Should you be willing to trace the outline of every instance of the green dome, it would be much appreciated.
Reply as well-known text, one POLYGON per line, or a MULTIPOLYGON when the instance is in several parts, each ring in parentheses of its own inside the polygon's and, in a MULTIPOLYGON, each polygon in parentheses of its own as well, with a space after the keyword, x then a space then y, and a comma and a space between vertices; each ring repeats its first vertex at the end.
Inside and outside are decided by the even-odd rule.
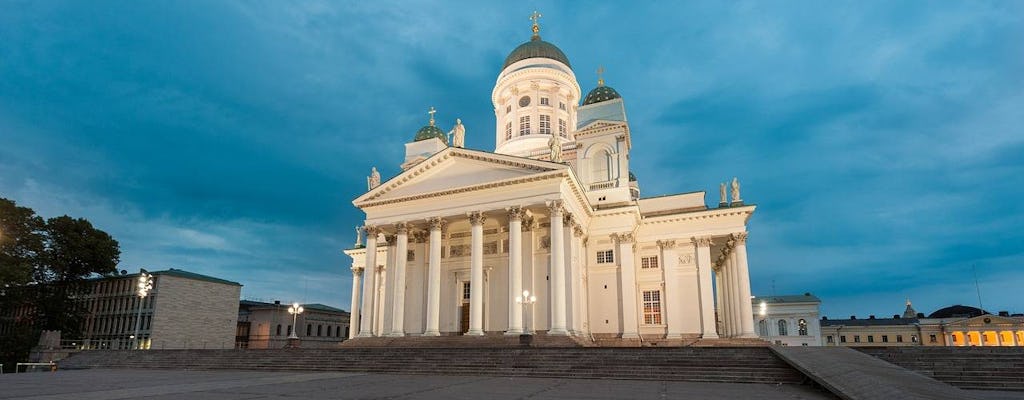
POLYGON ((630 182, 637 181, 637 179, 634 173, 630 171, 628 174, 628 179, 630 182))
POLYGON ((587 94, 582 105, 586 105, 598 103, 614 99, 621 98, 621 96, 612 88, 608 86, 600 85, 587 94))
POLYGON ((571 69, 571 65, 565 54, 556 46, 548 42, 541 40, 538 36, 534 36, 534 38, 527 42, 522 44, 516 48, 509 54, 505 60, 503 68, 507 67, 515 62, 531 58, 546 58, 558 61, 566 65, 571 69))
POLYGON ((446 135, 442 130, 437 127, 433 125, 427 125, 418 130, 415 136, 414 141, 418 141, 427 140, 431 138, 438 138, 447 145, 447 139, 446 135))

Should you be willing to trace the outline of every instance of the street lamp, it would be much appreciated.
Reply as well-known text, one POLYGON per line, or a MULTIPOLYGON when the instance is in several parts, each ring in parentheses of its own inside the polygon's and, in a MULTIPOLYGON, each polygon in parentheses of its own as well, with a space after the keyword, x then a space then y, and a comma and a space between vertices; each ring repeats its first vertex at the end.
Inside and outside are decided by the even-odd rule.
POLYGON ((153 275, 148 273, 145 269, 140 269, 140 273, 137 282, 137 288, 136 293, 139 297, 137 316, 135 326, 135 332, 132 336, 132 349, 139 349, 141 321, 142 307, 145 298, 152 289, 154 281, 153 275))
MULTIPOLYGON (((521 295, 515 297, 516 303, 523 305, 524 309, 524 334, 530 334, 530 330, 528 328, 528 322, 530 320, 525 317, 527 307, 531 306, 535 303, 537 299, 535 295, 530 295, 530 292, 528 290, 524 290, 521 295)), ((530 309, 530 315, 532 319, 532 306, 530 309)))
POLYGON ((300 304, 296 302, 288 308, 288 312, 293 315, 293 323, 291 333, 288 339, 299 339, 296 333, 298 328, 297 323, 297 316, 302 313, 303 313, 304 309, 300 304))

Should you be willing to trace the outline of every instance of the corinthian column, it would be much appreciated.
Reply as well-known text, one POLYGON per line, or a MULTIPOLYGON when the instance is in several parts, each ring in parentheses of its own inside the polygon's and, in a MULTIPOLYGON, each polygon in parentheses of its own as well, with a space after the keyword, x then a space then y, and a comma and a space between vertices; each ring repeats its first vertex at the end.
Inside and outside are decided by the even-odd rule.
POLYGON ((754 331, 749 274, 746 249, 745 245, 748 235, 747 231, 732 234, 735 242, 734 251, 736 255, 736 269, 738 274, 739 288, 741 299, 741 312, 742 317, 741 326, 741 337, 750 338, 758 337, 754 331))
POLYGON ((359 328, 360 308, 359 302, 360 298, 360 280, 362 275, 363 269, 362 267, 352 267, 351 269, 353 274, 352 289, 351 304, 350 311, 351 309, 348 337, 350 339, 355 337, 359 328))
POLYGON ((548 335, 568 335, 566 324, 565 279, 564 237, 563 224, 563 204, 561 200, 554 200, 547 203, 550 213, 550 249, 551 271, 550 275, 552 291, 551 295, 552 319, 552 325, 548 331, 548 335))
POLYGON ((466 335, 480 336, 484 334, 482 327, 483 325, 483 295, 484 291, 483 266, 483 227, 486 217, 480 212, 472 212, 468 214, 471 225, 471 273, 470 296, 470 326, 466 335))
POLYGON ((523 320, 523 306, 513 301, 513 296, 520 296, 523 290, 522 281, 522 219, 524 215, 524 210, 520 207, 511 207, 508 209, 509 225, 509 249, 508 253, 509 261, 508 269, 509 279, 509 318, 508 325, 509 329, 504 333, 507 335, 518 335, 524 332, 522 324, 523 320))
POLYGON ((440 269, 441 253, 441 231, 444 221, 440 218, 435 217, 428 220, 430 233, 429 234, 429 266, 428 264, 426 326, 423 336, 439 336, 440 289, 441 279, 440 269))
POLYGON ((359 323, 359 337, 373 337, 373 307, 374 303, 373 298, 375 290, 374 283, 375 280, 372 271, 375 271, 377 265, 376 256, 377 251, 376 246, 377 236, 379 232, 379 228, 372 226, 365 226, 365 230, 367 234, 366 243, 366 261, 364 267, 366 271, 371 271, 371 276, 364 277, 363 281, 362 300, 362 311, 363 323, 359 323))
POLYGON ((623 323, 622 330, 622 338, 630 339, 639 337, 637 295, 637 290, 633 249, 634 238, 631 232, 623 234, 612 234, 612 239, 617 245, 616 252, 614 256, 619 265, 620 273, 620 293, 622 304, 623 323))
POLYGON ((404 311, 406 288, 406 278, 405 278, 407 259, 408 231, 408 224, 403 222, 396 224, 396 246, 394 264, 395 269, 394 274, 393 289, 392 287, 393 297, 392 322, 390 336, 399 337, 405 335, 404 324, 404 311))
POLYGON ((682 322, 683 314, 681 308, 684 301, 681 292, 680 286, 681 272, 679 271, 678 258, 675 248, 677 243, 673 240, 658 240, 656 243, 661 251, 660 258, 662 265, 665 285, 664 302, 666 306, 664 311, 667 321, 667 326, 666 339, 682 339, 682 322))
POLYGON ((698 272, 699 293, 701 316, 702 332, 702 338, 719 338, 716 329, 714 296, 712 284, 712 269, 710 253, 710 247, 712 244, 712 240, 710 236, 696 237, 691 239, 695 246, 698 272))

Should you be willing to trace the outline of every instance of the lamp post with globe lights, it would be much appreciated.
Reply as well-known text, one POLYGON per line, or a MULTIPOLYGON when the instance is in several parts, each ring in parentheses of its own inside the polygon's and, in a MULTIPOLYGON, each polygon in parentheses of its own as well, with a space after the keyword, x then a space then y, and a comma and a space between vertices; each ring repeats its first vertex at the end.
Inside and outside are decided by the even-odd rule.
POLYGON ((133 340, 132 347, 133 350, 140 348, 140 334, 142 310, 144 301, 153 287, 154 280, 153 275, 148 273, 145 269, 140 269, 140 273, 137 282, 137 288, 136 293, 139 297, 137 316, 135 323, 135 332, 131 339, 133 340))
POLYGON ((297 319, 298 315, 304 312, 304 309, 299 303, 295 302, 287 310, 289 314, 293 315, 293 322, 291 332, 288 338, 288 342, 287 347, 292 348, 299 348, 299 338, 297 335, 298 326, 297 325, 297 319))
POLYGON ((769 343, 771 342, 771 336, 770 332, 771 328, 769 320, 767 317, 767 305, 766 301, 762 300, 759 304, 759 314, 761 318, 762 323, 764 327, 764 332, 769 343))
POLYGON ((520 344, 529 344, 532 340, 532 334, 529 328, 529 322, 533 317, 533 310, 532 305, 536 303, 537 298, 535 295, 531 295, 528 290, 524 290, 521 295, 517 295, 515 298, 516 304, 521 304, 524 308, 524 327, 523 332, 520 336, 520 344), (529 318, 526 317, 528 306, 529 308, 529 318))

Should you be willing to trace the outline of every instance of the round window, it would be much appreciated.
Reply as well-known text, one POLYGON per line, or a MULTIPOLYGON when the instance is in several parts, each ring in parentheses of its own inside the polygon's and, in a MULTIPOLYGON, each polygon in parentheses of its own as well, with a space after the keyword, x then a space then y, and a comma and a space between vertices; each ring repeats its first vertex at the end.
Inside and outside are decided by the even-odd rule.
POLYGON ((531 100, 529 96, 524 96, 519 99, 519 106, 521 107, 525 107, 529 105, 531 101, 531 100))

